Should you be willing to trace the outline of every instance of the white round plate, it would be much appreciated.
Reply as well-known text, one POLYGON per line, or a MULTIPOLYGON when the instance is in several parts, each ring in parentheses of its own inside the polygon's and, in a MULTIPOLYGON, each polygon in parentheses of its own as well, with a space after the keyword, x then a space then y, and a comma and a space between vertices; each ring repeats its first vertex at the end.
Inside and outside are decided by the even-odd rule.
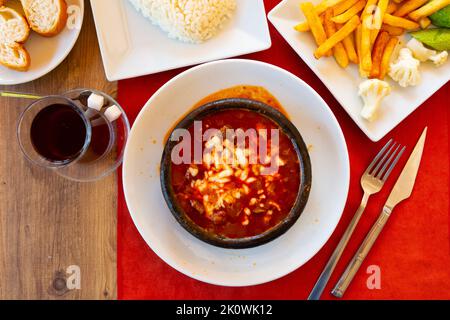
POLYGON ((43 37, 32 31, 29 38, 25 44, 25 47, 30 54, 31 62, 30 69, 26 72, 20 72, 12 70, 0 65, 0 85, 14 85, 29 82, 39 78, 45 75, 54 69, 65 59, 72 49, 75 44, 80 32, 83 21, 84 13, 84 0, 66 0, 68 8, 68 20, 65 29, 58 35, 49 38, 43 37))
POLYGON ((248 60, 222 60, 195 67, 179 75, 164 85, 148 102, 139 115, 131 132, 125 152, 123 171, 125 197, 133 220, 144 240, 157 255, 172 267, 188 276, 208 283, 226 286, 246 286, 264 283, 281 277, 300 267, 315 255, 331 236, 341 216, 347 197, 349 182, 349 158, 343 134, 337 121, 327 105, 316 92, 300 79, 283 69, 260 62, 248 60), (312 164, 312 189, 308 203, 300 218, 286 234, 263 246, 241 250, 232 250, 215 247, 198 240, 182 228, 173 217, 165 203, 160 186, 159 168, 166 134, 194 104, 206 96, 224 88, 242 84, 262 86, 275 95, 283 106, 309 146, 312 164))

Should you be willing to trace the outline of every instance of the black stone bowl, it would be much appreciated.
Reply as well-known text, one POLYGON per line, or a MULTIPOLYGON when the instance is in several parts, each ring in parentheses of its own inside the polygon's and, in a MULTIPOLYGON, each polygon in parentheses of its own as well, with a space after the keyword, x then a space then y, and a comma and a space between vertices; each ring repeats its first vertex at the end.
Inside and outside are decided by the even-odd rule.
POLYGON ((163 193, 166 202, 173 215, 180 224, 185 229, 194 236, 207 243, 220 247, 232 249, 240 249, 260 246, 273 240, 285 233, 289 228, 293 226, 303 211, 309 196, 311 185, 311 166, 310 159, 307 148, 297 128, 279 111, 261 102, 245 99, 225 99, 216 101, 206 104, 191 112, 179 122, 173 130, 180 129, 187 129, 192 126, 193 122, 202 120, 204 117, 213 113, 232 109, 256 112, 276 123, 291 140, 297 153, 299 159, 300 173, 300 185, 298 194, 295 202, 289 214, 277 225, 261 234, 255 236, 243 238, 228 238, 209 232, 192 221, 178 203, 172 188, 171 177, 171 156, 172 150, 178 142, 170 139, 166 143, 162 158, 160 179, 163 193))

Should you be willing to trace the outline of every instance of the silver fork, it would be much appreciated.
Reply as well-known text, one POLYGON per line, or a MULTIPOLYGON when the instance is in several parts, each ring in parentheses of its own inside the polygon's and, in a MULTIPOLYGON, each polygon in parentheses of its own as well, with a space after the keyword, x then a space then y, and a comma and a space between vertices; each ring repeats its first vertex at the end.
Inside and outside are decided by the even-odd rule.
POLYGON ((326 286, 332 273, 344 250, 349 240, 365 209, 370 196, 380 191, 403 153, 405 152, 405 148, 395 142, 391 138, 376 156, 362 176, 361 180, 361 184, 364 194, 360 205, 345 232, 336 248, 331 256, 308 298, 308 300, 318 300, 326 286))

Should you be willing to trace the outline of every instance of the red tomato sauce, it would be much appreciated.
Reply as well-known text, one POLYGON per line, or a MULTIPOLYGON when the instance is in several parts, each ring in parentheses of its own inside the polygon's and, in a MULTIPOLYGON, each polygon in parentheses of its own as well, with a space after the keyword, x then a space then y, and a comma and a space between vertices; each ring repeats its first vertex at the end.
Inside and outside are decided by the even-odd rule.
MULTIPOLYGON (((277 154, 279 167, 277 172, 270 174, 262 174, 265 166, 259 161, 255 164, 238 162, 231 165, 227 164, 218 164, 203 158, 202 164, 184 164, 176 165, 172 163, 171 171, 173 188, 177 201, 191 220, 209 232, 228 238, 244 238, 258 235, 276 226, 288 215, 294 204, 299 190, 300 182, 300 173, 299 158, 291 141, 273 121, 255 112, 242 110, 225 110, 208 116, 202 120, 203 132, 210 128, 222 129, 268 129, 267 146, 271 145, 270 129, 279 129, 279 150, 277 154)), ((272 97, 272 105, 277 104, 276 99, 272 97)), ((199 105, 209 101, 206 97, 199 105)), ((189 129, 193 138, 193 126, 189 129)), ((221 98, 225 97, 222 91, 221 98)), ((247 140, 246 147, 250 145, 247 140)), ((259 130, 257 138, 259 142, 259 130)), ((256 100, 255 96, 251 97, 256 100)))

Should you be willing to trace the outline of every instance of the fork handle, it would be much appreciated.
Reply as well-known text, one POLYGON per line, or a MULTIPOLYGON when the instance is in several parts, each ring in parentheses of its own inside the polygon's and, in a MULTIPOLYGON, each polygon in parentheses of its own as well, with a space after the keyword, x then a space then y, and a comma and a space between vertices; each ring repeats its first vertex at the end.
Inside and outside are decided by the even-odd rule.
POLYGON ((356 253, 353 258, 348 265, 345 271, 339 280, 332 292, 333 295, 339 298, 342 298, 353 279, 363 262, 385 225, 389 218, 391 214, 392 210, 385 206, 382 211, 377 220, 375 224, 374 224, 356 253))
POLYGON ((308 298, 308 300, 319 300, 339 260, 361 217, 365 209, 370 195, 365 193, 362 200, 360 205, 353 217, 345 232, 334 251, 317 281, 315 285, 308 298))

